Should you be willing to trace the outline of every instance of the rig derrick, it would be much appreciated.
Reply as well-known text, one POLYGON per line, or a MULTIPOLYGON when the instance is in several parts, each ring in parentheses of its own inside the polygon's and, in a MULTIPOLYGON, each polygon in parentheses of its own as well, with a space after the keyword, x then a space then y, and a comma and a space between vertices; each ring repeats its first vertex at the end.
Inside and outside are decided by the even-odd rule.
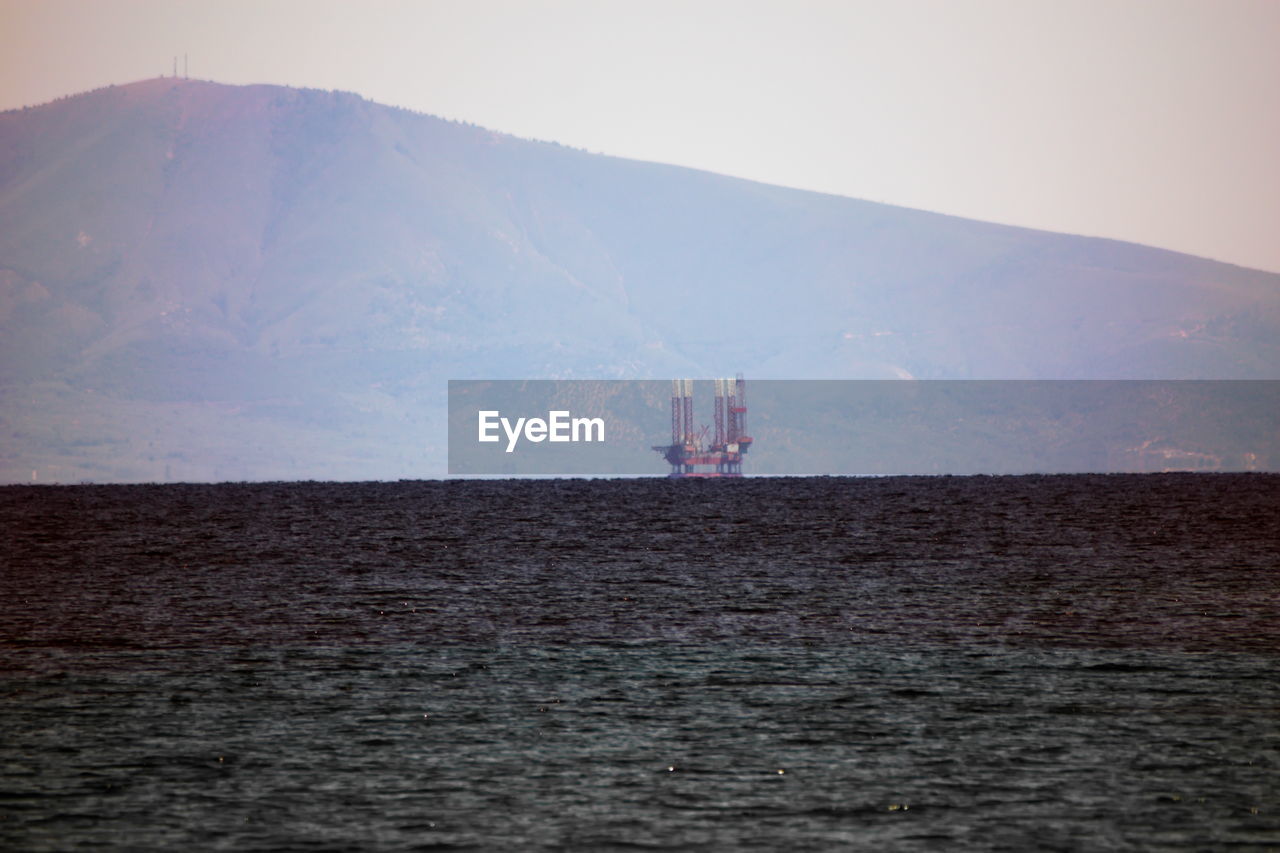
POLYGON ((708 426, 695 431, 693 415, 693 380, 674 380, 671 404, 671 444, 653 447, 671 466, 670 478, 701 478, 742 477, 742 460, 754 441, 746 432, 745 380, 740 372, 735 379, 715 379, 714 431, 708 445, 708 426))

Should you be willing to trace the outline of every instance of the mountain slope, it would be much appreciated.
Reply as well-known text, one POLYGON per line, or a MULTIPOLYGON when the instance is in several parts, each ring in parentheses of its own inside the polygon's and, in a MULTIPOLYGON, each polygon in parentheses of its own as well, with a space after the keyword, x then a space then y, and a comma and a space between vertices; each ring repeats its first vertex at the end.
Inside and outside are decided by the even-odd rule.
POLYGON ((32 468, 62 479, 110 479, 410 476, 441 473, 443 380, 464 377, 653 377, 744 372, 756 377, 1085 378, 1272 378, 1280 376, 1280 276, 1139 246, 1000 226, 581 152, 374 104, 350 94, 157 78, 0 115, 0 432, 7 437, 0 479, 28 479, 32 468))

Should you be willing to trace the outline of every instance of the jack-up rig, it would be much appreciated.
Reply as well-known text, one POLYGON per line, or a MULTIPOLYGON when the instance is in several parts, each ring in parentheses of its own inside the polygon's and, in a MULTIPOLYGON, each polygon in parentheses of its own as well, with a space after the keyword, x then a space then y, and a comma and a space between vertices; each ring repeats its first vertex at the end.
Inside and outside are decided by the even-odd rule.
POLYGON ((754 441, 746 432, 745 380, 740 372, 735 379, 715 379, 714 436, 709 446, 704 445, 709 428, 705 425, 695 432, 693 414, 693 379, 673 380, 671 411, 672 440, 670 445, 652 447, 672 465, 669 478, 701 478, 742 477, 742 460, 754 441))

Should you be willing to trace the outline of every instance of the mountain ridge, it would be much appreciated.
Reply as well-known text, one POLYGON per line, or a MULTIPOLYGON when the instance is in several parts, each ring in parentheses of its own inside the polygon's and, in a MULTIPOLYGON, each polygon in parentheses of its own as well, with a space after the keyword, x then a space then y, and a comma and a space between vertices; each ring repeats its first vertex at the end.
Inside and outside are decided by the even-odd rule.
POLYGON ((338 92, 155 78, 0 114, 0 433, 10 435, 0 478, 26 480, 29 468, 64 466, 63 478, 159 478, 159 459, 197 479, 438 473, 445 378, 646 378, 743 372, 760 378, 1275 378, 1280 375, 1280 275, 1118 241, 1054 234, 597 154, 549 142, 527 140, 338 92), (260 452, 209 450, 227 436, 276 436, 260 452), (280 466, 291 429, 313 437, 315 448, 280 466), (73 400, 84 429, 42 427, 73 400), (114 437, 113 450, 87 450, 100 434, 114 437), (155 454, 139 438, 139 423, 150 425, 155 454))

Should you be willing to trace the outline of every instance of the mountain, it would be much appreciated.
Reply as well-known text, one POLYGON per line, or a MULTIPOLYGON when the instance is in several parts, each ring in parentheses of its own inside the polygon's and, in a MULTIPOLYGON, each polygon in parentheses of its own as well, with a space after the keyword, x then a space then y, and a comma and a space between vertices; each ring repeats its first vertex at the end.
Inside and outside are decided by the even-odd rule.
POLYGON ((1002 226, 588 153, 371 103, 353 94, 160 78, 96 91, 0 116, 0 481, 417 477, 443 474, 445 381, 450 378, 723 376, 740 370, 755 378, 1280 378, 1280 276, 1131 244, 1002 226))

